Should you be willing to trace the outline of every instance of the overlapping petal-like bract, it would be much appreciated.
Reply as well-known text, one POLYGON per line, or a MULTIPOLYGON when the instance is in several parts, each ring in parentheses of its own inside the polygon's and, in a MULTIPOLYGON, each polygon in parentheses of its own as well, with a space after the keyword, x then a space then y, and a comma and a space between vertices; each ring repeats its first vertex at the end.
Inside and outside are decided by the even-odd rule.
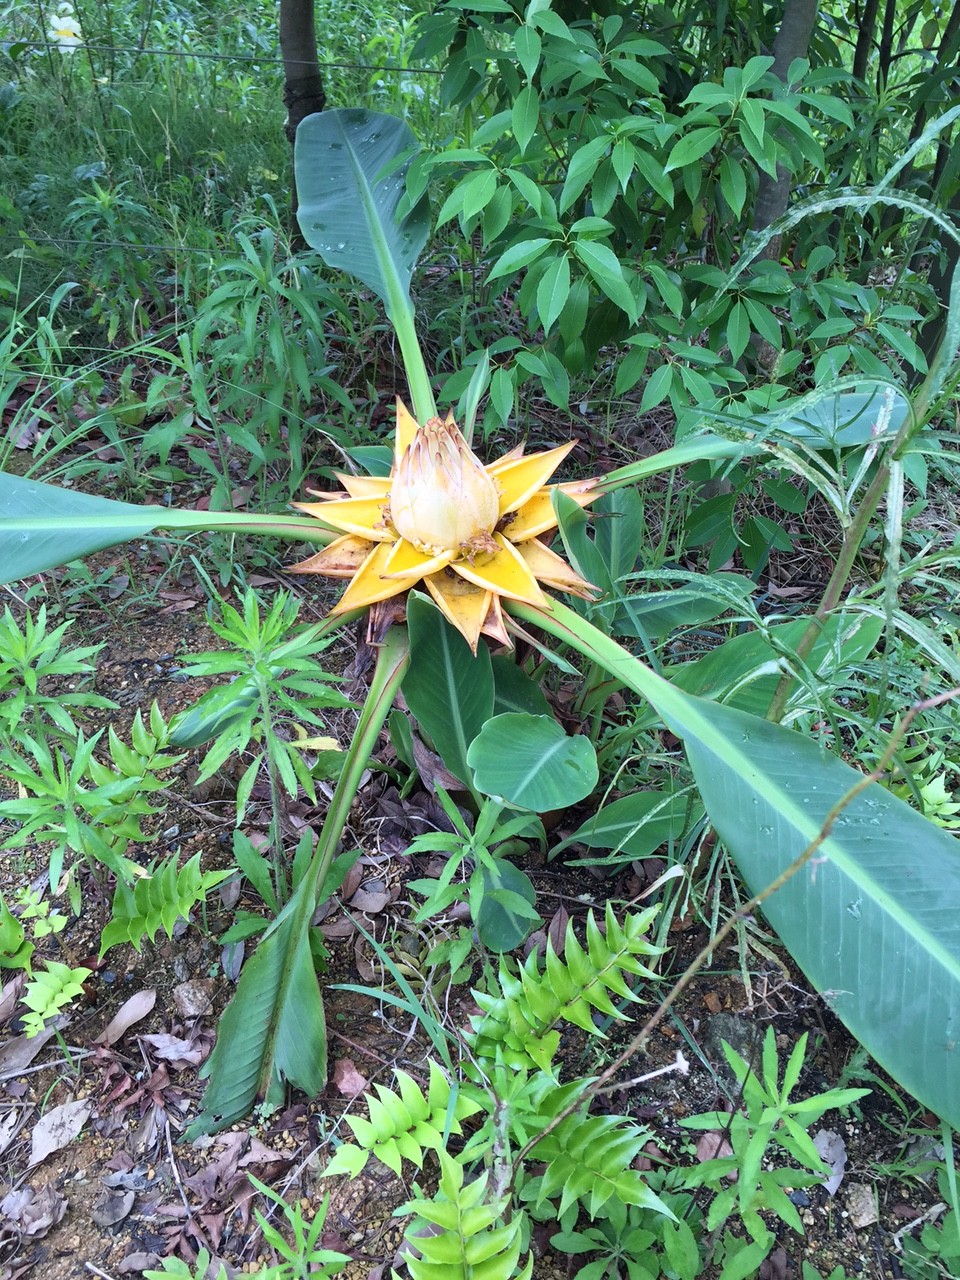
MULTIPOLYGON (((556 527, 549 478, 574 444, 527 456, 518 447, 485 467, 473 453, 451 417, 419 425, 398 399, 394 463, 389 478, 337 474, 344 492, 317 495, 321 502, 293 504, 342 535, 291 571, 346 578, 350 581, 333 613, 341 613, 386 602, 422 582, 450 623, 459 629, 475 652, 481 633, 509 645, 500 600, 509 599, 550 607, 538 583, 588 599, 596 592, 540 539, 556 527)), ((584 507, 598 495, 595 481, 587 480, 558 486, 584 507)))

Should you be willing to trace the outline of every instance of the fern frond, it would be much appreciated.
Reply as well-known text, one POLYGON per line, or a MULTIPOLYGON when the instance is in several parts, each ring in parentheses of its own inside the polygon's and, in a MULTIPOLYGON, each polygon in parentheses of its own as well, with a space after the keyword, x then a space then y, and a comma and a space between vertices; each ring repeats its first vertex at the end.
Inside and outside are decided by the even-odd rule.
POLYGON ((56 961, 45 961, 46 972, 34 971, 34 976, 27 984, 20 998, 23 1004, 31 1010, 22 1020, 25 1033, 28 1038, 39 1034, 43 1029, 46 1021, 83 993, 83 983, 91 975, 91 969, 84 967, 73 967, 56 961))
POLYGON ((176 855, 148 874, 137 880, 132 887, 118 880, 111 913, 111 920, 102 932, 100 956, 116 943, 129 942, 139 951, 145 937, 153 942, 161 926, 172 939, 174 926, 178 919, 187 917, 192 909, 216 886, 233 873, 232 869, 202 872, 200 866, 201 855, 197 853, 178 870, 176 855))
POLYGON ((406 1267, 413 1280, 530 1280, 534 1261, 531 1253, 521 1265, 523 1215, 517 1214, 508 1222, 502 1222, 506 1205, 500 1201, 484 1203, 489 1177, 485 1174, 470 1182, 464 1183, 464 1169, 455 1159, 440 1150, 441 1175, 437 1196, 425 1199, 415 1187, 416 1197, 396 1210, 397 1214, 414 1213, 418 1219, 407 1232, 407 1240, 421 1256, 406 1255, 406 1267), (417 1229, 425 1225, 429 1231, 421 1235, 417 1229))
POLYGON ((555 1024, 565 1020, 592 1035, 602 1035, 592 1020, 594 1011, 616 1019, 623 1018, 610 996, 636 1001, 639 997, 629 988, 624 975, 652 978, 656 976, 638 958, 663 952, 645 937, 658 908, 625 917, 621 925, 608 902, 602 932, 592 912, 587 917, 585 949, 576 938, 572 920, 568 925, 562 960, 548 941, 543 970, 537 953, 532 953, 514 978, 502 962, 499 975, 500 996, 474 991, 473 995, 484 1014, 472 1020, 471 1046, 478 1058, 497 1059, 498 1053, 507 1064, 519 1069, 533 1065, 555 1077, 553 1059, 560 1039, 555 1024))
MULTIPOLYGON (((649 1187, 642 1175, 630 1166, 650 1135, 648 1130, 620 1116, 586 1114, 581 1112, 567 1117, 533 1148, 533 1159, 546 1162, 545 1174, 528 1185, 525 1196, 535 1199, 537 1205, 560 1195, 559 1218, 574 1201, 582 1202, 593 1219, 611 1199, 661 1213, 672 1219, 674 1215, 649 1187)), ((560 1108, 549 1107, 556 1114, 560 1108)))
POLYGON ((362 1170, 372 1154, 399 1176, 404 1158, 421 1168, 425 1151, 432 1150, 443 1153, 450 1134, 462 1135, 461 1121, 481 1109, 481 1105, 462 1087, 455 1093, 438 1064, 430 1060, 430 1083, 426 1097, 408 1073, 395 1070, 398 1093, 377 1084, 375 1094, 366 1094, 369 1118, 347 1115, 346 1120, 357 1140, 357 1145, 346 1143, 339 1147, 324 1173, 329 1176, 346 1173, 355 1178, 362 1170))

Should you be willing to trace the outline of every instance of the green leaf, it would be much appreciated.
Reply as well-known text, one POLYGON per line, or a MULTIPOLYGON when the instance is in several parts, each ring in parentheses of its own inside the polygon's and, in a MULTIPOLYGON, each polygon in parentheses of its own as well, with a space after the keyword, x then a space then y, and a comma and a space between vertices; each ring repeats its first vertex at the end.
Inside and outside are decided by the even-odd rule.
MULTIPOLYGON (((473 173, 459 183, 453 195, 459 197, 461 224, 465 225, 486 207, 496 194, 497 186, 497 171, 491 167, 473 173)), ((439 221, 444 221, 442 212, 439 221)))
POLYGON ((150 533, 165 523, 168 512, 161 507, 141 507, 46 484, 0 472, 0 582, 11 582, 150 533))
MULTIPOLYGON (((893 1078, 953 1125, 960 1123, 960 1074, 955 1069, 956 1045, 949 1032, 960 1020, 960 842, 874 783, 844 808, 813 861, 763 905, 765 913, 814 986, 893 1078)), ((773 881, 817 835, 827 814, 862 776, 803 735, 721 705, 701 705, 704 728, 683 734, 689 758, 710 817, 754 893, 773 881)))
POLYGON ((199 1073, 210 1081, 203 1096, 203 1111, 187 1130, 188 1140, 223 1129, 243 1118, 257 1096, 276 1106, 284 1099, 284 1080, 314 1097, 326 1084, 327 1040, 323 1004, 306 930, 298 929, 296 913, 281 918, 270 935, 264 938, 242 969, 236 993, 220 1019, 216 1046, 199 1073))
POLYGON ((537 288, 537 310, 545 336, 549 333, 564 307, 570 292, 571 277, 569 258, 568 254, 563 254, 554 259, 543 274, 537 288))
POLYGON ((553 240, 547 237, 535 237, 511 246, 504 252, 491 269, 488 275, 490 281, 513 273, 527 266, 541 256, 553 240))
POLYGON ((539 122, 539 99, 536 89, 532 84, 528 84, 519 93, 512 108, 511 119, 513 130, 521 155, 525 153, 528 145, 536 132, 539 122))
POLYGON ((726 336, 731 358, 734 363, 738 361, 747 347, 750 337, 750 325, 748 316, 743 303, 738 300, 732 308, 727 321, 726 336))
POLYGON ((793 404, 757 417, 756 421, 819 448, 825 446, 852 447, 873 441, 877 427, 885 425, 884 437, 890 437, 897 432, 911 412, 909 402, 900 390, 889 384, 879 383, 861 384, 863 389, 833 391, 828 388, 812 394, 793 404))
POLYGON ((568 807, 589 795, 596 786, 598 775, 596 753, 590 740, 584 736, 569 737, 555 720, 547 716, 534 716, 521 713, 505 713, 489 719, 471 745, 466 757, 479 791, 496 798, 502 798, 515 807, 541 812, 568 807))
POLYGON ((721 193, 734 214, 738 217, 742 214, 747 192, 746 180, 742 165, 730 156, 724 156, 721 161, 719 171, 719 177, 721 193))
POLYGON ((665 362, 653 371, 645 386, 640 407, 640 412, 646 412, 662 403, 669 395, 673 380, 674 368, 673 363, 665 362))
POLYGON ((598 286, 633 322, 637 319, 637 303, 624 276, 621 264, 615 253, 609 246, 593 240, 580 239, 574 243, 574 252, 587 269, 598 286))
POLYGON ((190 707, 174 716, 170 722, 168 739, 171 746, 190 749, 203 745, 244 721, 252 719, 258 707, 260 698, 256 677, 250 675, 209 690, 190 707))
MULTIPOLYGON (((695 661, 667 668, 664 673, 673 684, 689 693, 713 699, 723 699, 739 709, 764 717, 769 707, 779 679, 779 672, 770 674, 770 666, 782 654, 791 655, 808 625, 808 619, 802 618, 786 623, 772 625, 765 633, 754 631, 733 637, 695 661), (749 678, 764 668, 765 674, 749 678)), ((855 615, 837 615, 827 620, 806 660, 806 667, 826 682, 844 667, 857 667, 873 651, 883 631, 882 619, 855 615)))
POLYGON ((482 884, 482 896, 475 923, 481 940, 490 950, 500 952, 511 951, 523 942, 540 918, 534 908, 536 893, 534 887, 526 875, 506 859, 497 858, 492 867, 485 865, 481 868, 482 884), (522 904, 527 905, 525 912, 519 909, 522 904))
MULTIPOLYGON (((813 859, 763 904, 765 912, 811 983, 890 1075, 950 1124, 960 1127, 960 1084, 953 1033, 960 1019, 960 843, 874 782, 844 805, 813 859)), ((839 802, 865 778, 800 732, 680 692, 557 600, 550 612, 510 601, 509 611, 580 650, 650 702, 685 745, 707 812, 754 892, 768 886, 819 837, 839 802)))
MULTIPOLYGON (((626 856, 623 860, 647 857, 662 845, 678 838, 683 832, 690 807, 690 798, 682 794, 668 795, 658 791, 639 791, 604 806, 576 831, 552 850, 552 856, 572 844, 585 844, 588 848, 611 849, 626 856)), ((584 859, 585 864, 596 860, 584 859)))
POLYGON ((494 715, 510 711, 549 715, 550 708, 540 684, 527 675, 518 665, 512 656, 505 654, 497 654, 492 657, 492 668, 494 679, 494 715))
POLYGON ((404 192, 404 171, 395 167, 398 157, 416 147, 416 140, 408 124, 388 115, 352 108, 326 111, 308 116, 298 127, 295 144, 295 172, 299 199, 298 220, 305 239, 330 267, 348 272, 380 297, 391 317, 406 304, 414 266, 425 244, 429 228, 426 200, 422 200, 402 221, 397 219, 397 209, 404 192))
POLYGON ((329 541, 317 521, 298 517, 248 515, 231 512, 178 511, 156 506, 138 506, 90 495, 0 472, 0 584, 35 574, 157 530, 206 531, 224 529, 314 541, 329 541))
POLYGON ((310 924, 319 896, 336 866, 335 855, 351 805, 381 729, 400 686, 408 658, 408 638, 403 628, 390 628, 379 649, 374 676, 313 854, 303 866, 309 839, 298 850, 298 885, 283 911, 242 971, 236 994, 220 1020, 216 1047, 201 1073, 210 1077, 201 1114, 187 1132, 192 1136, 219 1131, 245 1116, 258 1095, 274 1106, 283 1100, 285 1080, 309 1093, 317 1094, 325 1083, 327 1045, 323 1005, 313 961, 310 924))
POLYGON ((413 592, 408 599, 407 616, 411 645, 411 661, 403 686, 403 693, 411 712, 432 740, 446 767, 466 785, 470 784, 472 772, 468 764, 468 748, 493 712, 494 689, 489 650, 481 645, 475 656, 461 634, 449 624, 436 607, 422 595, 413 592))
POLYGON ((514 46, 519 61, 528 81, 532 79, 539 64, 542 46, 542 40, 540 35, 533 27, 525 25, 518 28, 514 37, 514 46))
POLYGON ((721 136, 721 129, 714 126, 693 129, 676 143, 671 151, 664 169, 665 173, 691 165, 698 161, 717 144, 721 136))
MULTIPOLYGON (((670 590, 650 591, 617 600, 610 628, 615 635, 659 638, 678 628, 696 626, 712 620, 745 601, 755 588, 751 581, 733 573, 718 573, 711 575, 703 575, 684 585, 670 590)), ((604 609, 604 601, 596 607, 604 609)))

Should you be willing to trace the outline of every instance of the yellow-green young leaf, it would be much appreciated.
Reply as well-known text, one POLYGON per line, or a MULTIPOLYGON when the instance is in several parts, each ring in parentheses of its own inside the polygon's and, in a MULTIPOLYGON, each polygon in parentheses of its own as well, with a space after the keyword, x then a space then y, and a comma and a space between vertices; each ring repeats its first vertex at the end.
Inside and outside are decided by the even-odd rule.
POLYGON ((331 1160, 323 1171, 323 1176, 337 1176, 345 1174, 352 1178, 357 1177, 362 1172, 368 1161, 370 1153, 359 1147, 344 1142, 337 1150, 331 1160))

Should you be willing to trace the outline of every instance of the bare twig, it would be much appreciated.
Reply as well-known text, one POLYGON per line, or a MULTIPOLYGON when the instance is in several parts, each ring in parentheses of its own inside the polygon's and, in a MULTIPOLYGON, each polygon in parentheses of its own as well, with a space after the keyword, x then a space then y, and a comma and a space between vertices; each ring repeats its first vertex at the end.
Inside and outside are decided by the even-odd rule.
POLYGON ((626 1081, 619 1081, 606 1085, 597 1091, 598 1096, 606 1093, 630 1088, 667 1074, 676 1073, 685 1076, 689 1074, 690 1063, 681 1052, 677 1051, 676 1056, 673 1062, 626 1081))
POLYGON ((167 1150, 173 1176, 183 1204, 187 1212, 189 1222, 193 1217, 193 1211, 188 1200, 175 1156, 173 1151, 169 1119, 165 1117, 164 1126, 165 1137, 167 1150))
POLYGON ((100 1278, 100 1280, 116 1280, 113 1276, 89 1262, 84 1262, 84 1269, 88 1272, 100 1278))

